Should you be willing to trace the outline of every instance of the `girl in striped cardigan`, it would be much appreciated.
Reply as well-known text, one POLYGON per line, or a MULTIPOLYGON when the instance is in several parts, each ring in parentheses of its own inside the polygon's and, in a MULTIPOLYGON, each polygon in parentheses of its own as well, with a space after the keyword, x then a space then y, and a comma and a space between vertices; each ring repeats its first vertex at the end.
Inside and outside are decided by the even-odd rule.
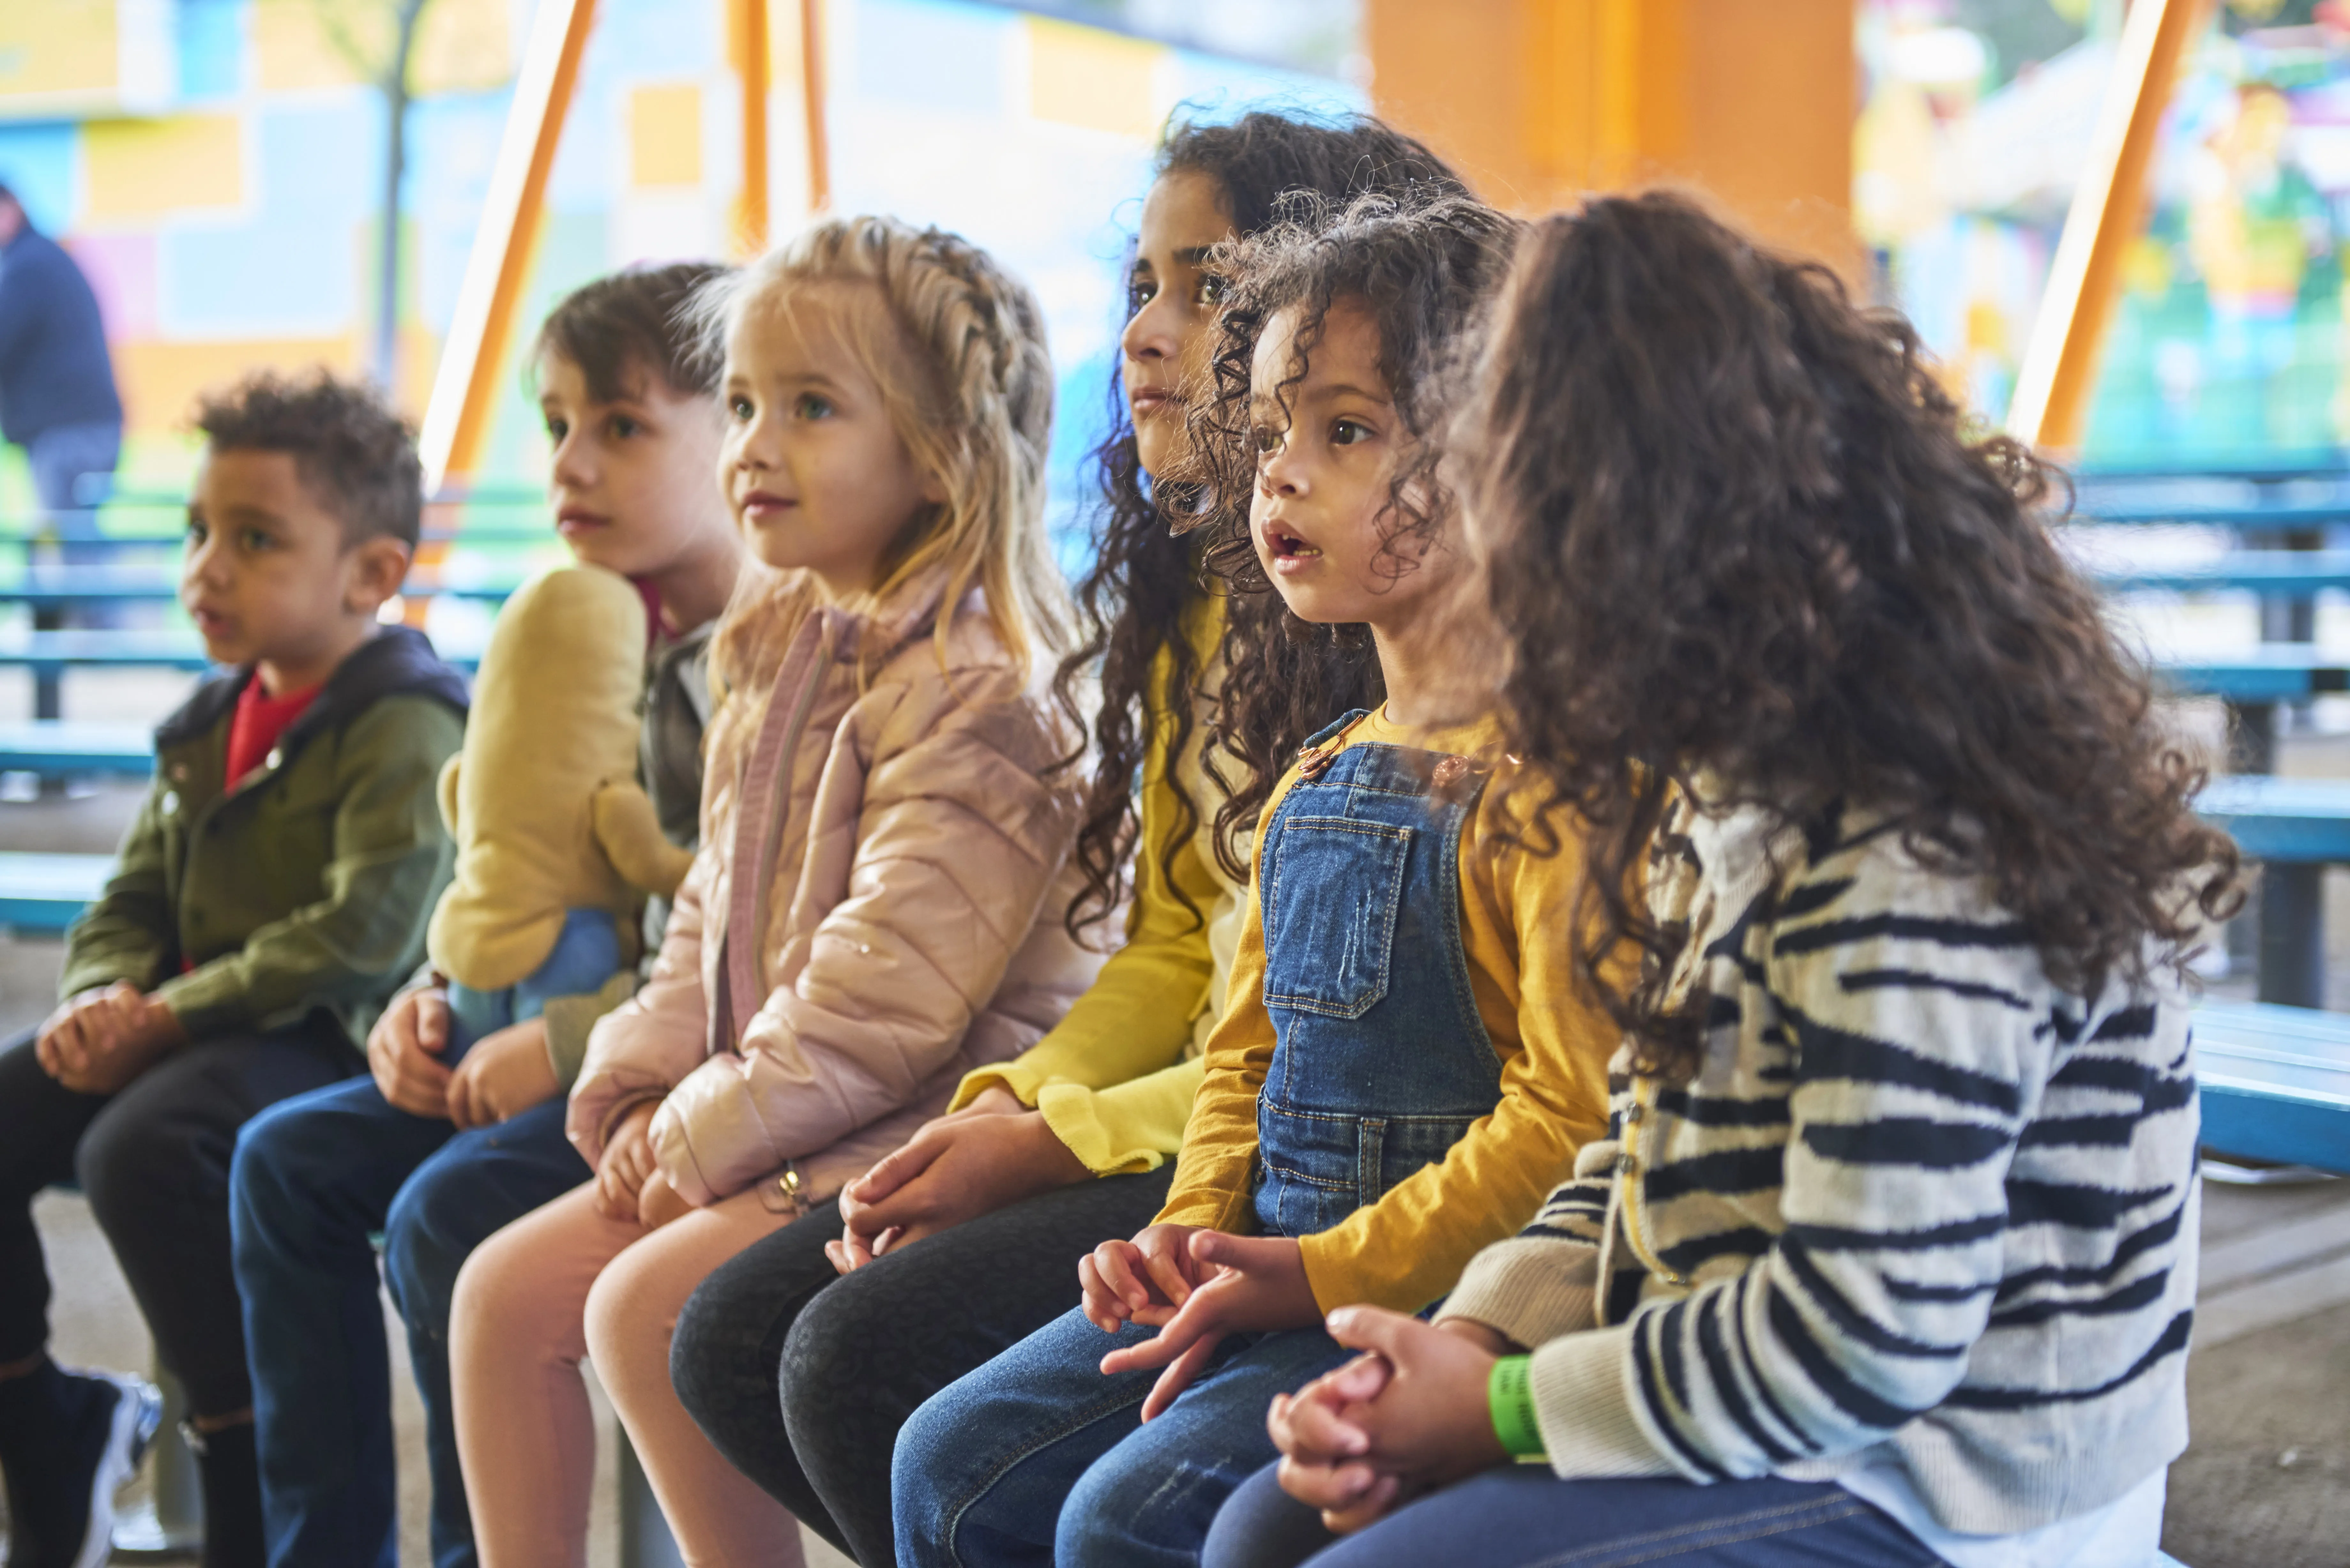
POLYGON ((2032 511, 2046 484, 2031 454, 2005 440, 1970 441, 1904 322, 1856 308, 1825 269, 1762 253, 1680 200, 1605 200, 1537 225, 1521 247, 1465 404, 1465 467, 1486 607, 1515 649, 1501 683, 1511 743, 1590 825, 1580 898, 1596 919, 1560 922, 1580 971, 1605 989, 1596 956, 1628 940, 1650 959, 1639 981, 1608 991, 1625 1041, 1611 1067, 1612 1124, 1527 1230, 1478 1255, 1432 1324, 1364 1306, 1331 1314, 1335 1336, 1367 1353, 1272 1408, 1283 1464, 1250 1481, 1220 1518, 1209 1563, 1294 1563, 1342 1531, 1316 1564, 1945 1563, 1960 1568, 2120 1568, 2155 1556, 2167 1465, 2187 1441, 2183 1371, 2195 1293, 2197 1111, 2180 961, 2204 923, 2237 903, 2234 847, 2189 812, 2199 774, 2152 713, 2147 685, 2032 511))

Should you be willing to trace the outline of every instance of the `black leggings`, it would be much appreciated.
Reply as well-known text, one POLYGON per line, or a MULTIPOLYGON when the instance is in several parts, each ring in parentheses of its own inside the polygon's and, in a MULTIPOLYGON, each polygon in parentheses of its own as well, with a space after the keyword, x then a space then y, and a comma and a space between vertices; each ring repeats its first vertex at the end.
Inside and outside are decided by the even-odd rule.
POLYGON ((193 1413, 206 1417, 231 1415, 252 1404, 239 1299, 231 1263, 227 1179, 238 1129, 252 1116, 280 1100, 338 1081, 364 1066, 338 1023, 321 1012, 310 1022, 274 1031, 210 1036, 172 1052, 113 1096, 84 1095, 63 1087, 38 1064, 30 1031, 0 1045, 0 1363, 25 1359, 46 1347, 50 1285, 30 1203, 47 1186, 78 1179, 139 1303, 165 1366, 182 1381, 193 1413))
POLYGON ((822 1250, 843 1228, 830 1205, 760 1241, 712 1272, 682 1309, 671 1346, 671 1379, 685 1407, 723 1455, 807 1524, 868 1568, 895 1564, 889 1490, 892 1449, 900 1426, 930 1397, 1077 1304, 1077 1261, 1103 1240, 1132 1236, 1159 1213, 1172 1179, 1171 1162, 1154 1173, 1103 1178, 1045 1193, 892 1251, 847 1276, 838 1275, 822 1250))

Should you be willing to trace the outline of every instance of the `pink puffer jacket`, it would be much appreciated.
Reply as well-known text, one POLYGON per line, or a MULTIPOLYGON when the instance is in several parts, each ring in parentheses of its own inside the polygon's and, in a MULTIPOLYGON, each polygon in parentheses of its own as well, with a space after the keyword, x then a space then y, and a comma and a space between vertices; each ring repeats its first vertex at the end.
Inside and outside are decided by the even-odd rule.
POLYGON ((1070 939, 1060 918, 1076 884, 1069 854, 1080 815, 1080 769, 1052 771, 1067 749, 1040 682, 1024 691, 973 594, 956 618, 944 669, 934 637, 937 586, 896 596, 901 612, 873 620, 818 608, 794 621, 779 591, 728 634, 730 646, 748 646, 754 682, 725 705, 711 728, 700 850, 679 892, 651 979, 630 1002, 597 1023, 568 1106, 567 1135, 593 1166, 618 1118, 639 1102, 661 1100, 650 1131, 660 1167, 685 1199, 704 1205, 775 1177, 778 1207, 825 1200, 941 1109, 966 1070, 1020 1054, 1054 1025, 1093 979, 1102 957, 1070 939), (858 648, 881 639, 860 685, 858 648), (729 928, 754 924, 750 950, 736 949, 729 928))

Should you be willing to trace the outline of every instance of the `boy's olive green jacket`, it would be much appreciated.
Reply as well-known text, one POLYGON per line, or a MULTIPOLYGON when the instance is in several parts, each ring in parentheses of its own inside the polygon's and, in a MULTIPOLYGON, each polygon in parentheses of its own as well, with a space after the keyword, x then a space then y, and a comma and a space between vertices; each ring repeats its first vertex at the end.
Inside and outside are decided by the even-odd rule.
POLYGON ((62 995, 125 980, 165 1002, 192 1037, 290 1023, 323 1007, 359 1043, 388 999, 422 958, 427 920, 452 867, 453 851, 437 808, 436 776, 462 742, 468 692, 462 675, 438 659, 421 632, 392 627, 349 654, 260 766, 230 789, 224 779, 228 735, 245 670, 216 676, 158 729, 156 780, 123 842, 107 889, 68 932, 62 995))

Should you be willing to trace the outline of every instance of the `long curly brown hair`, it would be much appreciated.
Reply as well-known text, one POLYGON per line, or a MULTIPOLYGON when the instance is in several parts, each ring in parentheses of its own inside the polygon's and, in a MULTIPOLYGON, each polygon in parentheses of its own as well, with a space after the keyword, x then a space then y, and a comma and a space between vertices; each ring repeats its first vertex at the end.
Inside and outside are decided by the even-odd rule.
POLYGON ((1454 433, 1487 600, 1513 650, 1501 690, 1513 751, 1545 770, 1589 846, 1571 942, 1575 967, 1635 1041, 1641 1071, 1684 1077, 1697 1064, 1700 1020, 1669 1014, 1661 993, 1674 938, 1645 918, 1632 888, 1669 792, 1704 775, 1706 801, 1762 805, 1784 822, 1806 821, 1840 800, 1888 812, 1912 854, 1951 874, 1980 877, 2033 934, 2051 979, 2081 993, 2184 960, 2202 924, 2241 906, 2237 848, 2189 809, 2205 774, 2157 720, 2147 673, 2109 630, 2095 592, 2057 552, 2045 524, 2052 472, 2015 441, 1973 435, 1904 319, 1856 306, 1833 272, 1759 249, 1683 198, 1655 194, 1599 201, 1533 227, 1504 285, 1454 433), (1638 980, 1600 961, 1629 940, 1649 958, 1638 980))
MULTIPOLYGON (((1073 936, 1121 905, 1140 826, 1134 795, 1156 724, 1167 725, 1166 755, 1182 755, 1195 729, 1195 691, 1204 671, 1183 624, 1210 591, 1196 546, 1173 534, 1140 467, 1126 391, 1115 376, 1109 387, 1110 431, 1089 462, 1103 497, 1094 529, 1092 565, 1075 590, 1081 635, 1057 672, 1055 694, 1075 726, 1092 734, 1093 774, 1075 853, 1086 882, 1066 915, 1073 936)), ((1466 191, 1459 177, 1424 144, 1369 117, 1313 119, 1256 111, 1227 123, 1172 122, 1155 163, 1154 179, 1180 170, 1203 173, 1220 188, 1236 235, 1249 235, 1272 223, 1283 194, 1299 190, 1337 200, 1360 192, 1417 189, 1466 191)), ((1192 836, 1201 807, 1172 779, 1180 816, 1169 836, 1169 854, 1192 836)), ((1265 629, 1243 606, 1225 631, 1227 649, 1263 638, 1265 629)), ((1253 751, 1285 757, 1319 723, 1267 737, 1253 751)), ((1214 782, 1244 791, 1256 786, 1228 775, 1249 770, 1209 764, 1214 782)), ((1218 845, 1227 872, 1242 878, 1226 835, 1218 845)), ((1180 494, 1168 497, 1176 511, 1188 504, 1180 494)))
POLYGON ((1373 705, 1384 696, 1378 661, 1367 628, 1308 623, 1291 614, 1262 568, 1248 517, 1258 474, 1254 397, 1267 390, 1286 408, 1336 305, 1353 301, 1367 310, 1378 330, 1379 368, 1402 424, 1417 440, 1399 456, 1378 524, 1387 569, 1398 576, 1411 569, 1415 551, 1397 548, 1409 538, 1434 539, 1453 517, 1452 492, 1440 472, 1451 365, 1506 266, 1521 223, 1469 196, 1413 194, 1361 196, 1342 209, 1317 198, 1293 198, 1284 222, 1223 247, 1231 283, 1213 364, 1214 393, 1188 414, 1201 485, 1197 505, 1206 560, 1233 597, 1232 625, 1253 627, 1255 635, 1227 643, 1227 670, 1211 733, 1215 750, 1240 759, 1253 782, 1233 791, 1215 819, 1220 839, 1257 817, 1301 740, 1351 708, 1373 705), (1287 311, 1295 315, 1290 359, 1276 388, 1253 386, 1256 344, 1270 319, 1287 311))

